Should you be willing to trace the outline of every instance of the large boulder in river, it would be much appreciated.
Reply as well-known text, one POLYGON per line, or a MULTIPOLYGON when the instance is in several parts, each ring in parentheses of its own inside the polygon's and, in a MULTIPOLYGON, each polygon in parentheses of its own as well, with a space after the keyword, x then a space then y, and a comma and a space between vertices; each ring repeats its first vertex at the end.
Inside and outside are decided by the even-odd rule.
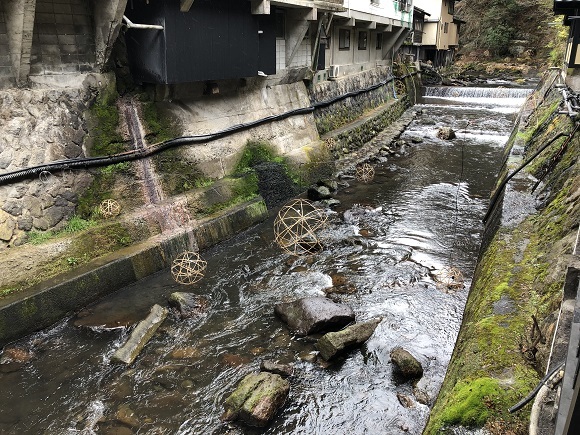
POLYGON ((307 335, 315 332, 326 331, 334 331, 342 328, 355 320, 355 315, 352 309, 346 305, 336 303, 324 297, 308 297, 285 303, 280 303, 275 306, 275 313, 295 332, 300 335, 307 335))
POLYGON ((307 198, 313 201, 318 201, 332 198, 330 190, 328 187, 321 185, 314 185, 309 187, 307 193, 307 198))
POLYGON ((321 355, 325 360, 329 360, 353 348, 361 345, 369 339, 382 319, 378 318, 365 322, 357 323, 337 332, 330 332, 326 334, 318 340, 317 345, 321 355))
POLYGON ((420 362, 409 352, 401 347, 396 347, 391 351, 390 355, 391 359, 395 366, 398 370, 405 378, 410 379, 414 379, 422 377, 423 373, 423 368, 420 362))
POLYGON ((225 400, 224 407, 225 411, 221 417, 223 421, 231 421, 239 419, 251 426, 263 427, 267 425, 277 411, 284 403, 289 393, 290 386, 289 382, 278 375, 266 372, 248 374, 238 385, 234 392, 225 400))

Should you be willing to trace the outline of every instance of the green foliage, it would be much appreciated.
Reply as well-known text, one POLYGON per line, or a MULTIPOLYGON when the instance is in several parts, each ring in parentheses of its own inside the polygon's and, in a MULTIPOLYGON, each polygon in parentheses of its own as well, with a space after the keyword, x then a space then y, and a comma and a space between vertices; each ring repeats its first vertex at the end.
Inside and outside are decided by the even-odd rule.
POLYGON ((500 24, 496 27, 489 28, 485 30, 482 43, 483 47, 488 49, 495 55, 500 56, 508 53, 509 45, 510 40, 513 38, 515 30, 509 26, 500 24))
POLYGON ((111 89, 106 89, 103 93, 99 95, 90 110, 90 114, 94 125, 90 133, 92 137, 91 155, 99 156, 115 154, 126 150, 123 138, 118 132, 119 118, 118 110, 116 104, 117 93, 111 89))
POLYGON ((261 163, 275 161, 276 158, 275 153, 271 145, 264 141, 254 141, 250 140, 247 143, 237 164, 234 172, 239 173, 246 172, 261 163))
POLYGON ((566 48, 566 42, 568 37, 569 29, 560 23, 558 23, 555 28, 556 32, 554 36, 547 46, 550 49, 549 58, 551 66, 559 67, 564 64, 564 60, 566 48))
POLYGON ((147 132, 146 138, 149 143, 162 142, 173 138, 177 135, 175 126, 168 117, 163 115, 156 104, 148 98, 146 94, 140 94, 142 119, 147 132))
POLYGON ((34 245, 38 245, 59 237, 65 234, 71 234, 86 230, 96 225, 97 221, 90 219, 85 219, 77 215, 73 215, 68 221, 66 226, 57 231, 52 230, 43 232, 37 231, 31 231, 28 235, 28 242, 34 245))
POLYGON ((481 427, 485 422, 489 414, 489 409, 487 405, 490 402, 501 393, 498 380, 487 377, 483 377, 470 382, 461 381, 454 388, 452 392, 453 398, 448 404, 446 408, 441 415, 441 421, 447 425, 460 425, 468 427, 481 427))
POLYGON ((131 163, 129 162, 120 162, 118 163, 106 166, 101 169, 101 173, 105 175, 111 175, 116 172, 124 172, 128 171, 131 167, 131 163))
POLYGON ((197 165, 183 158, 179 149, 169 149, 152 157, 155 166, 162 183, 164 191, 172 195, 176 195, 192 189, 210 186, 214 181, 206 176, 198 169, 197 165))

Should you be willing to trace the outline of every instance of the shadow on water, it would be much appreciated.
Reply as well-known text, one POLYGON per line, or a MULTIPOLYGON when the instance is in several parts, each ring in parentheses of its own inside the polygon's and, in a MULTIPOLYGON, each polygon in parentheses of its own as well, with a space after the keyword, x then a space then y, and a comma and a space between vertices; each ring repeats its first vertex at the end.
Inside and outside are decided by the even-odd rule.
POLYGON ((0 433, 88 434, 92 433, 189 434, 333 434, 420 433, 442 382, 458 331, 468 289, 448 293, 433 281, 433 271, 449 265, 461 269, 469 286, 483 229, 480 224, 517 103, 510 111, 478 106, 477 97, 470 103, 427 98, 403 136, 409 143, 406 154, 391 159, 377 167, 374 182, 365 185, 353 181, 336 196, 342 203, 331 215, 329 226, 319 234, 326 248, 316 256, 292 258, 282 253, 273 242, 272 219, 203 253, 208 263, 206 277, 192 289, 175 284, 167 270, 134 284, 50 328, 13 345, 27 350, 33 359, 25 363, 6 361, 0 365, 0 433), (294 337, 274 315, 273 304, 303 296, 327 294, 333 283, 337 285, 328 297, 351 305, 359 321, 379 317, 383 319, 367 344, 331 364, 316 360, 313 339, 294 337), (223 400, 245 374, 257 370, 263 358, 296 365, 289 400, 268 427, 260 430, 220 423, 223 400), (126 340, 129 326, 145 316, 154 302, 166 305, 167 296, 176 291, 190 291, 208 299, 207 313, 184 321, 171 314, 131 367, 112 366, 110 355, 126 340), (399 344, 416 356, 424 367, 424 377, 414 386, 394 375, 389 354, 399 344), (438 126, 452 126, 458 137, 450 142, 436 138, 438 126), (398 397, 408 397, 414 406, 404 407, 398 397))

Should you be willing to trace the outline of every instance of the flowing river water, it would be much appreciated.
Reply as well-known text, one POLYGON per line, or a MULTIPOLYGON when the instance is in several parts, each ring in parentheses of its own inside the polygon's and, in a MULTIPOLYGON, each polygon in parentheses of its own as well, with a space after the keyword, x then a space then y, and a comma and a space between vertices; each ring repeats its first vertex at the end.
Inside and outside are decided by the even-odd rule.
POLYGON ((0 434, 380 434, 420 434, 442 382, 458 332, 481 239, 481 222, 515 115, 528 91, 469 88, 427 88, 423 101, 412 109, 419 113, 401 137, 407 141, 406 152, 377 165, 374 182, 364 185, 353 180, 335 196, 342 204, 331 214, 330 224, 320 235, 326 248, 318 255, 293 259, 275 246, 271 219, 203 253, 208 263, 205 279, 189 290, 207 299, 207 312, 199 318, 182 320, 170 315, 131 367, 112 364, 109 358, 128 336, 132 324, 145 316, 154 302, 165 305, 170 293, 183 290, 166 270, 130 286, 73 317, 10 346, 28 349, 35 357, 22 365, 5 360, 0 366, 0 434), (293 336, 274 314, 275 303, 310 295, 323 295, 333 283, 342 282, 342 293, 331 293, 329 297, 352 306, 359 321, 383 317, 371 340, 331 365, 316 360, 313 340, 293 336), (267 428, 255 429, 220 422, 224 399, 243 376, 257 369, 264 358, 295 365, 289 400, 267 428), (424 376, 415 386, 395 375, 389 354, 396 345, 407 349, 423 364, 424 376), (466 288, 448 292, 433 280, 437 270, 453 265, 465 276, 466 288), (435 136, 440 126, 453 127, 458 137, 448 142, 435 136))

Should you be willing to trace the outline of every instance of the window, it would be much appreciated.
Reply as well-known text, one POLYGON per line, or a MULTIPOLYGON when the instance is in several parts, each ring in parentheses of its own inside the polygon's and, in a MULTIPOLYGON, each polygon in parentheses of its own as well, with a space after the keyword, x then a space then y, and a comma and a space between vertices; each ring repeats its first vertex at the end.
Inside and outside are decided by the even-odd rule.
POLYGON ((452 15, 454 14, 454 6, 455 0, 448 0, 447 3, 448 9, 448 13, 452 15))
POLYGON ((368 33, 364 31, 359 31, 358 38, 358 49, 361 50, 365 50, 367 49, 367 45, 368 33))
POLYGON ((444 33, 448 33, 448 27, 449 23, 445 22, 444 25, 444 33))
POLYGON ((375 47, 377 50, 381 50, 382 48, 383 38, 383 34, 381 33, 377 33, 376 38, 376 47, 375 47))
POLYGON ((276 38, 286 39, 285 38, 285 14, 283 10, 276 9, 275 19, 276 33, 276 38))
POLYGON ((339 29, 339 50, 350 50, 350 30, 346 29, 339 29))

